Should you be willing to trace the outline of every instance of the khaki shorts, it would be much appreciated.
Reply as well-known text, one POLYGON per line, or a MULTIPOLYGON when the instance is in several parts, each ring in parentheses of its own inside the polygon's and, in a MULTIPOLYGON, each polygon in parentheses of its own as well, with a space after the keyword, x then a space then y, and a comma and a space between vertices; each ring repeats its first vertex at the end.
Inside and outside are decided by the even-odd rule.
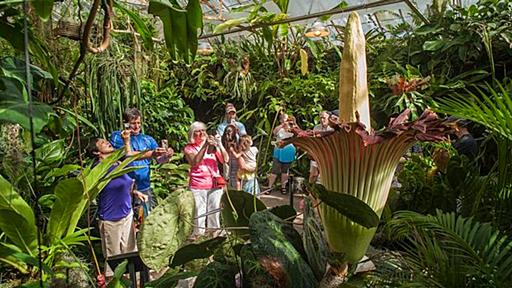
MULTIPOLYGON (((137 251, 135 229, 133 219, 133 212, 130 212, 127 216, 117 221, 107 221, 99 220, 99 227, 101 238, 102 249, 105 259, 112 256, 137 251)), ((108 277, 113 275, 113 272, 106 262, 105 264, 105 273, 108 277)))

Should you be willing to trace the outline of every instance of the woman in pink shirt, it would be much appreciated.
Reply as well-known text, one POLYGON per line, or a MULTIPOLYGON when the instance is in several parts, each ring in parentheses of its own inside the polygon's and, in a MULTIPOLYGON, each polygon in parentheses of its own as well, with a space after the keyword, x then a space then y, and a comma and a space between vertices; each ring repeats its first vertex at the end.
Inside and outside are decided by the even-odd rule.
POLYGON ((195 224, 194 235, 200 235, 205 233, 205 228, 220 228, 220 201, 222 194, 222 187, 218 187, 216 180, 221 177, 218 167, 218 164, 224 163, 224 159, 228 159, 227 153, 221 143, 220 137, 208 136, 206 132, 206 125, 201 122, 194 122, 191 126, 189 132, 189 142, 184 149, 184 153, 187 160, 190 165, 189 178, 189 187, 194 196, 196 209, 195 210, 195 224))

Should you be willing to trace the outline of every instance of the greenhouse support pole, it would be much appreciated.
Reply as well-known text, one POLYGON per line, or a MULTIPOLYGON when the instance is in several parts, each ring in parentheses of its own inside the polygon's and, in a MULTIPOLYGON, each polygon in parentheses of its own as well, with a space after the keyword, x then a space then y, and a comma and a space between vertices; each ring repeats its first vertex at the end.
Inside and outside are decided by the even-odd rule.
POLYGON ((37 182, 35 146, 34 114, 33 103, 33 98, 31 86, 32 84, 30 64, 29 41, 28 23, 29 13, 29 4, 27 0, 23 1, 23 10, 25 15, 23 24, 24 48, 26 86, 28 97, 28 109, 30 130, 31 152, 33 176, 33 182, 31 187, 34 204, 36 226, 38 254, 38 266, 39 286, 43 288, 43 266, 42 261, 41 234, 40 230, 42 226, 40 222, 41 220, 41 208, 38 202, 38 197, 36 193, 38 193, 32 189, 38 187, 37 182))

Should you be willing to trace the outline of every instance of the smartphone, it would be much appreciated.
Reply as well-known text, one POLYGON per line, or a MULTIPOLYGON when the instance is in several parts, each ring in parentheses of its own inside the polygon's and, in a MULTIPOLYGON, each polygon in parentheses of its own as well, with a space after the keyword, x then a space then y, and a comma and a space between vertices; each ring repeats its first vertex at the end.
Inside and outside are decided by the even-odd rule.
POLYGON ((168 140, 166 139, 162 139, 161 142, 161 147, 165 149, 169 148, 168 147, 168 140))
POLYGON ((129 129, 130 128, 130 124, 128 123, 124 123, 124 127, 125 129, 129 129))

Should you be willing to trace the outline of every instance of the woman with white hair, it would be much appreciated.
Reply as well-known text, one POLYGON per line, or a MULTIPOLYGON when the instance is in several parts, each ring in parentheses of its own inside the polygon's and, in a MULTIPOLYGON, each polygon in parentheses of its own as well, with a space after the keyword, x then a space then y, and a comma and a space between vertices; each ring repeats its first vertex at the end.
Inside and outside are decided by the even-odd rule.
POLYGON ((220 137, 210 136, 206 134, 206 125, 201 122, 194 122, 191 126, 189 132, 189 143, 185 146, 184 151, 185 157, 190 165, 189 178, 189 187, 194 196, 196 209, 195 210, 195 224, 194 235, 200 235, 205 233, 205 228, 220 228, 220 201, 222 194, 222 185, 223 179, 219 172, 218 165, 223 163, 228 157, 227 153, 220 141, 220 137))

